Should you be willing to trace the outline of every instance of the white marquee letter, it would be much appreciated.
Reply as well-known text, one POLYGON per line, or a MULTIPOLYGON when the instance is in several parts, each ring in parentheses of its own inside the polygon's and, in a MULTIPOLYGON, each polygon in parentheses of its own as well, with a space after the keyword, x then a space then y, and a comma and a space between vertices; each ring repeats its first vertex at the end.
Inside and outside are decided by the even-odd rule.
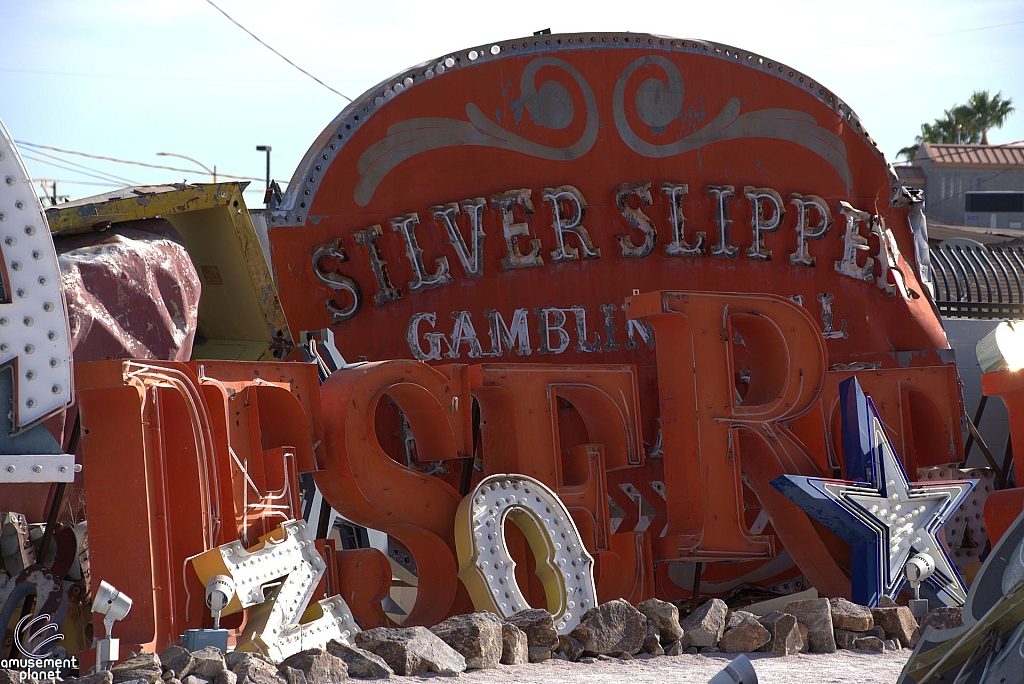
POLYGON ((462 500, 457 511, 455 536, 460 569, 459 576, 467 588, 477 610, 488 610, 505 618, 530 607, 515 578, 515 563, 505 545, 504 527, 510 519, 523 531, 536 560, 537 574, 544 586, 548 611, 553 614, 556 632, 567 635, 578 623, 584 613, 598 604, 593 573, 593 559, 586 550, 571 515, 557 495, 537 480, 521 475, 497 474, 482 480, 471 494, 462 500))

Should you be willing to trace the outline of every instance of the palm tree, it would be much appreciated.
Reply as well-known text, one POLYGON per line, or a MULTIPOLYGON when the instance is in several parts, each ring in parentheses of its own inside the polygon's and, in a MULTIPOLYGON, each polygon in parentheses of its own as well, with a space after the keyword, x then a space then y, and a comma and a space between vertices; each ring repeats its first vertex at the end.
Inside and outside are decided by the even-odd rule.
POLYGON ((902 148, 897 152, 896 158, 905 158, 908 162, 912 162, 915 157, 920 146, 920 143, 902 148))
POLYGON ((921 124, 921 133, 915 137, 915 144, 901 149, 897 154, 897 158, 904 157, 910 161, 914 159, 921 144, 926 143, 939 143, 952 144, 956 143, 971 144, 977 144, 981 138, 981 134, 977 117, 969 107, 962 105, 944 111, 944 117, 936 120, 932 124, 927 123, 921 124))
POLYGON ((944 111, 944 117, 937 119, 931 124, 925 123, 921 125, 921 134, 915 137, 915 144, 901 149, 897 154, 897 158, 904 157, 909 161, 913 160, 921 144, 926 143, 965 144, 989 144, 987 136, 988 129, 1001 127, 1009 115, 1015 111, 1011 98, 1003 99, 1000 92, 990 98, 988 91, 975 91, 966 105, 955 105, 952 109, 944 111))
MULTIPOLYGON (((925 141, 929 142, 965 144, 977 144, 981 138, 981 130, 978 118, 974 111, 967 105, 959 105, 950 110, 944 110, 944 119, 937 119, 931 128, 932 133, 937 139, 925 141)), ((923 125, 922 132, 926 131, 923 125)))
POLYGON ((981 144, 989 145, 987 134, 990 128, 1000 128, 1008 116, 1015 111, 1011 98, 1003 99, 1000 91, 994 96, 990 96, 988 90, 975 91, 971 96, 965 108, 970 111, 977 129, 981 131, 981 144))

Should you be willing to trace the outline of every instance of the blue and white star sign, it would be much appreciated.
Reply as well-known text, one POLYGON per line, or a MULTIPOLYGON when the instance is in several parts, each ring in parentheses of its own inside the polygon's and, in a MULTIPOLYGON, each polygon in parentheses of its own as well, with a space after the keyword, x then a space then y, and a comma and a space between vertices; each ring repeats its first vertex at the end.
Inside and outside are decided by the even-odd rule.
POLYGON ((776 478, 770 484, 851 545, 851 577, 853 602, 875 607, 883 594, 894 600, 905 582, 904 566, 913 555, 926 554, 934 560, 935 571, 922 587, 923 595, 945 605, 963 605, 966 600, 966 589, 937 537, 939 530, 976 484, 977 480, 936 483, 910 483, 873 404, 864 394, 856 378, 852 377, 840 384, 845 471, 850 481, 787 475, 776 478))

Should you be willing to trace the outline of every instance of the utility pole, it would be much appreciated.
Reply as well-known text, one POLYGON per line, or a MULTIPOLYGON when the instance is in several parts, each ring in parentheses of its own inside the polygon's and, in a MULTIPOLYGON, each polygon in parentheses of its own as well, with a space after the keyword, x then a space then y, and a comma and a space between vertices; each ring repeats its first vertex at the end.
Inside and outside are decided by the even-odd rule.
POLYGON ((272 148, 270 145, 256 145, 256 151, 266 152, 266 193, 269 198, 271 178, 270 156, 272 148))
POLYGON ((69 195, 57 195, 57 180, 40 179, 39 181, 43 194, 40 198, 40 202, 52 206, 57 206, 61 200, 68 201, 69 195), (46 183, 51 184, 48 191, 46 183))

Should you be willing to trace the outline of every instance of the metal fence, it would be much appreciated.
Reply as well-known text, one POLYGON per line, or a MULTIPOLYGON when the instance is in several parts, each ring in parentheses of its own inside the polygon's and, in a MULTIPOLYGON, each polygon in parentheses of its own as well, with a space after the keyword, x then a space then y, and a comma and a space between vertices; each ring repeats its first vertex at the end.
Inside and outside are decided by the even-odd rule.
POLYGON ((1024 318, 1024 248, 979 245, 943 244, 930 247, 936 303, 942 316, 955 318, 1016 319, 1024 318))

